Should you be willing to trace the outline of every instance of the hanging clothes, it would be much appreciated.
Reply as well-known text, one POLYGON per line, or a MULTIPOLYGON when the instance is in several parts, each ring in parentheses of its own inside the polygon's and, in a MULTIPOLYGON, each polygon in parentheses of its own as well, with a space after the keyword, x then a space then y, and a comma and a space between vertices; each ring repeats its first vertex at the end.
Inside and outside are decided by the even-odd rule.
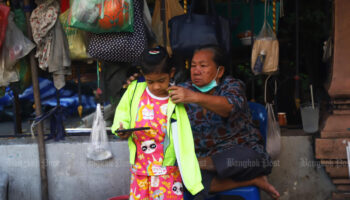
MULTIPOLYGON (((166 0, 165 3, 166 32, 167 38, 167 50, 170 55, 171 51, 169 39, 169 31, 168 22, 172 17, 184 14, 184 10, 178 1, 179 0, 166 0)), ((160 45, 164 46, 163 41, 163 23, 161 19, 161 0, 156 0, 155 5, 154 12, 152 18, 152 28, 154 33, 155 33, 157 40, 157 44, 160 45)))
POLYGON ((39 67, 44 70, 47 70, 51 73, 53 73, 54 84, 57 89, 61 89, 65 84, 65 75, 71 75, 71 69, 69 68, 71 61, 69 55, 69 47, 67 39, 61 24, 58 19, 59 7, 59 3, 54 0, 48 0, 37 7, 32 13, 30 19, 30 23, 32 28, 33 38, 37 46, 37 51, 35 57, 37 57, 39 61, 39 67))

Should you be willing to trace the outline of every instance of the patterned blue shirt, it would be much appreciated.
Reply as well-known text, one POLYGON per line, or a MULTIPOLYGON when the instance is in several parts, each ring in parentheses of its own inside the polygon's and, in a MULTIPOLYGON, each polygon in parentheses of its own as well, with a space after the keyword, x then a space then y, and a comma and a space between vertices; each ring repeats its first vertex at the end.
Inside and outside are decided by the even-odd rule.
MULTIPOLYGON (((231 77, 227 77, 222 79, 222 80, 216 88, 213 95, 226 97, 229 103, 233 105, 231 112, 227 118, 222 117, 215 113, 208 110, 204 116, 203 112, 203 108, 196 104, 187 104, 185 105, 192 128, 195 144, 196 153, 198 157, 209 156, 214 154, 231 148, 236 145, 245 145, 260 153, 267 155, 263 145, 263 139, 258 129, 254 127, 246 97, 245 96, 245 86, 243 82, 237 79, 231 77)), ((199 92, 199 91, 192 86, 192 82, 189 81, 178 85, 199 92)))

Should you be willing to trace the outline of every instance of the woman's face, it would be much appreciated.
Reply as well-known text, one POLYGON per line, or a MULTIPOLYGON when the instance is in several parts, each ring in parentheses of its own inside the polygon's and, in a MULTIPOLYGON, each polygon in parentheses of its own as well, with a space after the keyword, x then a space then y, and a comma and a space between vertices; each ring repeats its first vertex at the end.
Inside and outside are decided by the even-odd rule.
POLYGON ((219 72, 216 71, 218 71, 218 67, 214 61, 213 59, 214 53, 209 50, 200 50, 194 54, 191 64, 191 79, 194 84, 200 87, 204 86, 210 83, 215 77, 218 72, 218 74, 215 81, 218 81, 222 76, 224 71, 223 67, 219 68, 219 72))

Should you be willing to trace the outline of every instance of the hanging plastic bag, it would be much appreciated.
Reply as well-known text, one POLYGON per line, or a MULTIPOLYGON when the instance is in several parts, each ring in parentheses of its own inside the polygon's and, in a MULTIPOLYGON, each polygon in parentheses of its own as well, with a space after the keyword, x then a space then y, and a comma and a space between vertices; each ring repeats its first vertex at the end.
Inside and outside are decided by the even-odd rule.
POLYGON ((15 66, 19 59, 27 55, 35 46, 35 44, 25 37, 21 30, 15 25, 14 20, 14 13, 11 12, 8 18, 8 23, 5 40, 0 56, 0 86, 7 86, 11 82, 15 82, 19 80, 19 74, 15 66))
POLYGON ((133 32, 133 7, 132 0, 74 0, 71 8, 71 15, 70 26, 91 32, 97 33, 112 32, 133 32))
POLYGON ((278 71, 279 51, 279 43, 274 32, 273 31, 266 18, 266 11, 267 1, 265 1, 265 16, 264 23, 261 30, 254 43, 252 51, 251 60, 251 69, 255 75, 262 74, 272 74, 278 71))
POLYGON ((280 128, 278 122, 275 117, 274 112, 272 105, 273 104, 267 103, 266 106, 268 117, 267 139, 266 146, 266 150, 273 160, 277 159, 278 156, 280 152, 281 147, 281 143, 280 128))
POLYGON ((69 46, 70 56, 71 60, 78 60, 85 59, 89 58, 89 57, 86 51, 86 32, 83 31, 69 26, 70 14, 70 9, 69 9, 59 16, 60 21, 63 27, 66 34, 69 46))
POLYGON ((100 104, 97 104, 96 110, 92 127, 92 129, 90 137, 91 142, 88 148, 87 158, 92 159, 92 160, 99 161, 108 159, 112 157, 112 155, 108 141, 108 139, 106 131, 106 127, 101 108, 100 104))
POLYGON ((6 34, 6 30, 8 22, 8 16, 10 12, 10 7, 8 7, 4 5, 0 4, 0 51, 1 53, 1 48, 4 41, 5 36, 6 34))
MULTIPOLYGON (((157 44, 163 46, 164 46, 163 41, 163 23, 161 19, 161 0, 156 0, 154 11, 152 18, 152 29, 156 36, 157 44)), ((168 24, 168 22, 172 17, 184 14, 184 10, 180 4, 178 0, 166 0, 165 3, 166 24, 168 24)), ((171 50, 169 36, 169 28, 170 27, 166 26, 167 44, 167 50, 169 54, 172 54, 171 50)))
POLYGON ((14 14, 14 21, 17 27, 26 35, 27 33, 27 27, 25 13, 21 8, 18 8, 13 10, 14 14))

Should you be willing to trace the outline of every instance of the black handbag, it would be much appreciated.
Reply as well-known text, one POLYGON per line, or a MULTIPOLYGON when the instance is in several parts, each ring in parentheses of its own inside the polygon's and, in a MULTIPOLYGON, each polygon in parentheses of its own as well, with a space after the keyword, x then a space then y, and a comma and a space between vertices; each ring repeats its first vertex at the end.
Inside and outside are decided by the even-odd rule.
POLYGON ((188 14, 181 15, 173 17, 169 22, 168 25, 170 29, 170 41, 171 47, 175 55, 180 55, 186 58, 190 58, 196 48, 206 45, 217 45, 224 49, 228 53, 230 52, 231 44, 231 29, 229 20, 216 14, 213 1, 209 0, 208 9, 211 13, 209 14, 197 14, 193 13, 195 8, 199 4, 197 0, 193 0, 190 10, 188 14))
POLYGON ((140 58, 142 53, 147 46, 147 42, 146 29, 143 19, 143 0, 133 0, 134 12, 134 32, 125 32, 109 33, 105 33, 97 34, 91 33, 89 39, 88 52, 90 56, 97 59, 106 61, 111 62, 137 62, 140 58))

